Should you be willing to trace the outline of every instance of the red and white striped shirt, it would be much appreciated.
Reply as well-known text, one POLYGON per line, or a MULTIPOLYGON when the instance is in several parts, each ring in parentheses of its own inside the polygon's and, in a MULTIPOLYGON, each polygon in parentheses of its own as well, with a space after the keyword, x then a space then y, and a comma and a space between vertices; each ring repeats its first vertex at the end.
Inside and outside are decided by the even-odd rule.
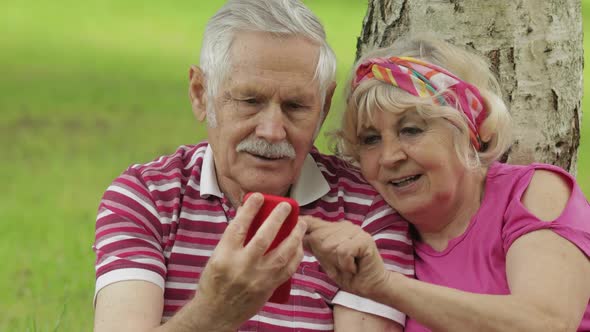
MULTIPOLYGON (((99 206, 94 249, 96 253, 96 294, 105 286, 122 280, 142 280, 154 283, 164 289, 164 306, 162 323, 170 318, 195 295, 200 275, 229 222, 235 215, 236 211, 218 188, 212 152, 206 141, 197 145, 180 147, 173 155, 165 156, 147 164, 131 166, 108 187, 99 206)), ((297 183, 292 187, 290 194, 300 205, 300 215, 311 215, 329 221, 349 220, 373 235, 387 268, 410 276, 414 275, 413 254, 407 225, 361 176, 357 170, 336 157, 323 155, 314 149, 307 157, 297 183)), ((291 298, 287 304, 268 303, 253 317, 241 327, 239 331, 333 331, 332 305, 336 304, 385 317, 404 324, 405 316, 397 310, 340 290, 326 275, 315 258, 307 252, 292 280, 291 298)))

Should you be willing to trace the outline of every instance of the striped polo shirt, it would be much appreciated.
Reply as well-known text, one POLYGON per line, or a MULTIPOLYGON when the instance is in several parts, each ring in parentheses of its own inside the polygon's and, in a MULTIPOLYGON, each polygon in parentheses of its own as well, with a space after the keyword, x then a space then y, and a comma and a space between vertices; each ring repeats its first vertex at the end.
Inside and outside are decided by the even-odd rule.
MULTIPOLYGON (((131 166, 108 187, 101 201, 98 211, 94 249, 96 253, 96 294, 105 286, 122 280, 144 280, 160 286, 164 292, 163 323, 169 319, 196 294, 200 275, 227 226, 236 212, 219 188, 217 183, 212 151, 206 141, 196 145, 182 146, 172 155, 165 156, 146 164, 131 166)), ((360 226, 373 236, 388 269, 410 276, 414 274, 412 248, 407 225, 361 176, 359 171, 336 157, 323 155, 314 148, 305 160, 299 179, 291 188, 290 195, 300 204, 300 215, 310 215, 332 222, 347 220, 360 226)), ((336 304, 388 318, 404 325, 406 317, 397 310, 340 290, 321 268, 314 256, 307 252, 292 279, 291 296, 287 304, 267 303, 257 314, 240 327, 239 331, 333 331, 332 307, 336 304)))

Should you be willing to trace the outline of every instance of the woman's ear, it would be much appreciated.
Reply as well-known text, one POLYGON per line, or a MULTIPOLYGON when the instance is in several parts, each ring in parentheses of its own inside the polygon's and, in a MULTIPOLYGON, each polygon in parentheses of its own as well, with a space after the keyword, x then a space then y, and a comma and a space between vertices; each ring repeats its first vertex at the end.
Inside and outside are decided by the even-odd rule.
POLYGON ((207 98, 205 77, 203 71, 199 67, 192 65, 189 71, 189 99, 190 97, 192 111, 196 119, 200 122, 204 121, 206 117, 207 102, 207 98))

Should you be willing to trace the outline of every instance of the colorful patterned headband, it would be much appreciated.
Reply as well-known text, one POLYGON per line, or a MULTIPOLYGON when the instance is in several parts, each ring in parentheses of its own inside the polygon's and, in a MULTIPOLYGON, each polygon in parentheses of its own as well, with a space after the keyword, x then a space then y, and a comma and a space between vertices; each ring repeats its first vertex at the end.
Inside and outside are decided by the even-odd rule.
POLYGON ((474 147, 479 151, 481 147, 481 140, 479 134, 479 129, 487 114, 481 95, 476 87, 462 80, 445 69, 424 61, 409 57, 393 57, 389 58, 374 58, 366 60, 357 68, 355 78, 352 84, 354 89, 362 82, 373 78, 383 82, 388 83, 418 97, 431 97, 443 92, 434 100, 439 105, 458 105, 459 110, 465 114, 470 131, 470 138, 474 147), (444 93, 450 90, 454 93, 444 93))

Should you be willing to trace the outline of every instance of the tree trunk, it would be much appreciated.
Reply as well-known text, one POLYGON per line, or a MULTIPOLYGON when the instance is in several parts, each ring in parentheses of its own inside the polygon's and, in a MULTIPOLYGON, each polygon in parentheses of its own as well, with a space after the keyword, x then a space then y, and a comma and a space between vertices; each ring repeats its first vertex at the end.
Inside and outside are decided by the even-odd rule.
POLYGON ((369 5, 357 46, 357 57, 368 49, 390 45, 395 39, 410 33, 431 32, 457 45, 463 45, 480 54, 487 56, 501 83, 504 95, 514 121, 514 144, 505 159, 510 163, 523 164, 535 161, 558 165, 575 174, 580 135, 583 56, 581 7, 580 0, 502 0, 494 1, 472 0, 369 0, 369 5))

